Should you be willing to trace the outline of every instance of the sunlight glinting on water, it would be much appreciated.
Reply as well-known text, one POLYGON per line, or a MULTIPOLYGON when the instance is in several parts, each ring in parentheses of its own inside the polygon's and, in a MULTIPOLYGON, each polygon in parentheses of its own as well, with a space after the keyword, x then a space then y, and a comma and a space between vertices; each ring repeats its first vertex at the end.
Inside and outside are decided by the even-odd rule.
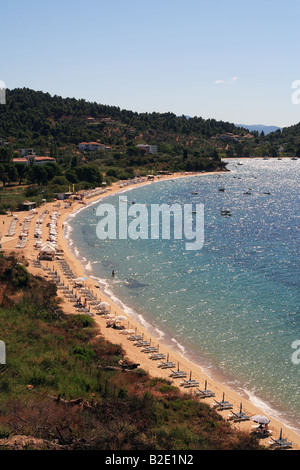
MULTIPOLYGON (((96 235, 97 216, 94 205, 87 208, 68 221, 73 230, 69 234, 80 256, 89 261, 88 273, 105 282, 106 288, 134 312, 168 337, 175 338, 184 351, 234 380, 235 384, 283 414, 287 421, 300 422, 300 367, 292 363, 292 342, 300 338, 299 287, 300 283, 299 236, 299 161, 244 159, 242 166, 232 159, 227 167, 232 171, 219 175, 197 176, 161 182, 130 190, 127 194, 129 203, 133 200, 148 207, 152 204, 204 204, 205 222, 205 244, 200 251, 186 251, 185 240, 114 240, 100 241, 96 235), (224 209, 229 209, 233 215, 225 217, 219 213, 224 209), (112 268, 116 273, 115 279, 111 278, 112 268), (224 192, 217 191, 221 186, 226 187, 224 192), (194 189, 200 194, 191 194, 194 189)), ((104 199, 118 207, 119 194, 104 199)))

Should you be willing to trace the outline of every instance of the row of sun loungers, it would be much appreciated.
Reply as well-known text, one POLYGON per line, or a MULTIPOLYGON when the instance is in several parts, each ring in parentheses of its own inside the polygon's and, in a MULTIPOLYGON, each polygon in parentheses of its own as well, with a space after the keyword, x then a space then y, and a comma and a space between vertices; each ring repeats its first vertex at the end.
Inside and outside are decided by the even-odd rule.
MULTIPOLYGON (((130 341, 144 353, 149 355, 150 360, 158 361, 156 366, 163 369, 171 369, 169 377, 173 379, 179 379, 180 386, 186 389, 195 388, 195 395, 200 398, 208 398, 213 397, 215 401, 211 404, 218 410, 231 410, 227 418, 239 422, 251 419, 246 413, 242 411, 242 403, 238 412, 232 411, 233 404, 227 401, 224 393, 221 401, 215 400, 215 393, 207 389, 207 381, 205 381, 205 385, 202 390, 198 381, 191 378, 191 372, 188 379, 185 371, 179 369, 179 364, 177 366, 174 362, 169 360, 169 356, 159 352, 159 347, 151 346, 151 341, 144 340, 144 335, 137 335, 135 330, 122 328, 119 333, 127 335, 127 339, 130 341)), ((91 291, 83 287, 74 293, 73 290, 66 286, 60 281, 60 277, 56 271, 51 272, 51 268, 43 267, 48 273, 48 277, 55 281, 59 290, 60 289, 65 297, 74 302, 74 306, 78 312, 93 315, 90 308, 101 314, 110 312, 104 308, 108 306, 98 300, 91 291), (85 298, 85 305, 79 304, 78 293, 85 298)), ((76 286, 78 279, 76 279, 72 271, 64 259, 59 260, 59 262, 64 275, 76 286)), ((279 439, 273 439, 269 443, 271 447, 280 448, 287 448, 292 447, 292 443, 285 439, 280 435, 279 439)), ((267 431, 268 436, 271 431, 267 431)))
MULTIPOLYGON (((166 355, 162 353, 159 353, 159 347, 150 347, 151 341, 145 341, 143 335, 132 334, 132 330, 124 331, 122 334, 128 334, 127 339, 133 342, 136 346, 141 348, 141 352, 148 353, 151 360, 159 361, 157 365, 159 368, 166 369, 171 369, 169 377, 175 379, 181 379, 179 383, 184 388, 196 388, 195 395, 201 398, 214 398, 213 406, 219 410, 230 410, 230 414, 228 415, 228 419, 231 419, 236 422, 246 421, 251 419, 242 409, 242 405, 241 403, 239 411, 233 411, 233 404, 226 400, 224 392, 221 402, 215 399, 215 393, 207 388, 207 381, 206 381, 203 389, 199 389, 199 382, 191 378, 191 372, 188 380, 186 371, 179 370, 179 364, 177 370, 175 369, 176 365, 175 363, 169 360, 169 354, 166 361, 166 355)), ((282 448, 287 447, 291 447, 292 443, 281 437, 277 440, 273 439, 270 443, 273 446, 282 448)), ((271 431, 267 431, 268 435, 271 431)))
POLYGON ((49 240, 57 249, 57 221, 60 214, 59 212, 54 212, 51 216, 51 221, 49 227, 49 240))
POLYGON ((120 181, 119 183, 119 187, 121 188, 134 184, 140 183, 145 181, 145 179, 141 178, 137 178, 133 179, 124 181, 120 181))
POLYGON ((8 231, 6 235, 7 237, 14 236, 16 232, 16 228, 18 221, 18 217, 14 215, 10 223, 8 231))
POLYGON ((27 244, 28 238, 28 234, 31 221, 34 216, 35 216, 36 212, 35 210, 32 210, 27 217, 24 218, 21 230, 21 233, 20 233, 18 242, 16 246, 16 248, 24 248, 27 244))
POLYGON ((48 212, 47 210, 46 210, 42 212, 37 219, 35 226, 34 238, 42 239, 42 226, 46 216, 48 212))
POLYGON ((84 194, 84 197, 88 199, 89 199, 95 196, 105 193, 107 190, 103 188, 95 188, 95 189, 88 192, 84 194))

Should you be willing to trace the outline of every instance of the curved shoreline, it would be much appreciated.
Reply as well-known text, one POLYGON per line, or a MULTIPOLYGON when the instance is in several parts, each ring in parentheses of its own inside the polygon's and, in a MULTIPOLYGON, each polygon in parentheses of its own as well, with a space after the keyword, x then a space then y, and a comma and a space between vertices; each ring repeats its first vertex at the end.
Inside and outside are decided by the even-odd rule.
MULTIPOLYGON (((239 395, 241 399, 250 401, 264 413, 272 416, 283 423, 293 431, 298 433, 300 429, 297 425, 299 423, 290 421, 284 418, 284 411, 277 408, 260 397, 255 395, 255 391, 246 389, 235 377, 223 373, 219 366, 204 358, 197 356, 197 352, 186 345, 180 343, 168 333, 162 330, 149 321, 145 316, 123 302, 121 298, 117 297, 110 287, 109 280, 96 277, 92 271, 86 269, 85 262, 89 262, 85 257, 81 257, 81 261, 85 275, 99 284, 101 290, 106 297, 106 301, 110 301, 112 305, 117 305, 123 312, 143 329, 144 334, 153 339, 158 343, 177 356, 179 355, 197 368, 201 369, 202 373, 210 380, 222 384, 233 392, 239 395)), ((72 213, 72 219, 79 211, 87 209, 92 204, 96 204, 101 199, 106 198, 117 193, 124 193, 135 189, 135 186, 125 189, 123 188, 110 194, 104 194, 98 199, 92 201, 86 206, 72 213)), ((72 248, 69 244, 69 249, 73 252, 73 256, 78 256, 74 251, 72 241, 72 248)), ((64 220, 68 225, 68 218, 64 220)), ((143 183, 147 185, 152 183, 143 183)), ((184 175, 188 177, 192 175, 184 175)))
MULTIPOLYGON (((59 248, 64 249, 64 258, 78 277, 87 277, 86 286, 111 305, 112 311, 116 314, 125 314, 131 327, 144 334, 145 338, 151 338, 151 333, 147 329, 147 325, 141 325, 138 319, 130 318, 128 313, 124 311, 124 305, 121 300, 119 305, 97 286, 94 279, 88 276, 82 264, 74 255, 64 235, 63 227, 69 216, 75 217, 77 211, 86 207, 76 202, 71 208, 61 209, 56 209, 57 205, 51 202, 37 210, 39 214, 46 208, 50 211, 59 210, 60 214, 59 221, 58 240, 59 248)), ((224 391, 227 399, 234 405, 233 411, 237 412, 242 401, 244 410, 248 415, 261 414, 262 409, 251 401, 252 397, 245 398, 241 393, 233 390, 227 385, 209 376, 205 370, 200 365, 195 363, 187 357, 182 357, 182 351, 176 352, 168 345, 161 343, 160 351, 170 355, 172 361, 180 363, 180 367, 193 374, 193 378, 199 379, 201 389, 204 385, 204 381, 208 380, 208 388, 216 393, 216 399, 220 400, 224 391)), ((101 330, 101 334, 111 342, 121 344, 128 358, 134 362, 138 362, 142 368, 146 370, 152 377, 159 376, 172 381, 169 376, 169 371, 157 367, 157 363, 144 354, 129 341, 117 330, 106 328, 106 320, 99 316, 94 316, 95 320, 101 330)), ((270 428, 273 432, 272 437, 277 438, 282 427, 284 436, 292 441, 294 449, 300 449, 300 435, 275 417, 272 411, 268 413, 262 412, 271 418, 270 428)), ((120 191, 125 191, 139 186, 139 184, 130 187, 122 188, 117 183, 112 186, 110 191, 87 200, 88 204, 97 202, 102 198, 120 191)), ((22 251, 29 262, 36 259, 37 253, 33 247, 33 231, 31 227, 30 242, 22 251)), ((252 431, 253 421, 247 421, 234 424, 241 430, 252 431)), ((15 251, 16 241, 5 239, 4 250, 15 251)), ((68 313, 76 313, 71 303, 64 300, 64 310, 68 313)), ((180 177, 194 176, 196 175, 179 174, 162 177, 158 181, 180 177)), ((34 274, 41 275, 41 271, 33 267, 31 263, 28 269, 34 274)), ((56 259, 53 263, 53 269, 61 269, 56 259)), ((205 402, 212 405, 214 398, 206 398, 205 402)), ((47 239, 46 218, 43 228, 44 233, 47 239)), ((226 419, 229 411, 221 411, 222 416, 226 419)), ((156 338, 153 342, 154 345, 161 340, 156 338)), ((174 386, 180 384, 173 379, 174 386)), ((29 213, 21 213, 24 217, 29 213)), ((267 444, 268 439, 261 442, 267 444)), ((198 176, 206 176, 205 173, 198 176)), ((148 184, 147 181, 140 184, 148 184)))
MULTIPOLYGON (((182 364, 184 359, 192 370, 192 364, 196 369, 201 370, 201 374, 211 382, 219 384, 223 390, 227 388, 226 397, 231 392, 239 397, 239 402, 247 400, 261 412, 271 415, 273 420, 284 420, 281 416, 281 412, 273 408, 266 402, 257 397, 250 391, 243 388, 236 382, 234 378, 226 377, 219 371, 213 367, 203 365, 203 362, 195 361, 195 353, 178 344, 172 342, 172 338, 167 336, 163 331, 164 338, 154 338, 161 343, 171 354, 176 356, 178 362, 182 364), (182 347, 185 350, 184 355, 182 347)), ((156 327, 143 318, 142 322, 139 318, 130 317, 135 327, 139 327, 148 338, 155 336, 155 331, 159 331, 156 327)), ((126 310, 126 313, 129 317, 128 309, 133 310, 121 301, 121 299, 117 299, 116 305, 115 295, 104 290, 105 300, 116 306, 124 313, 124 306, 126 310), (120 301, 121 305, 117 305, 120 301)), ((281 426, 285 425, 293 432, 300 432, 293 425, 293 423, 283 423, 282 421, 281 426)), ((117 192, 126 192, 141 185, 138 185, 127 188, 122 188, 118 190, 114 190, 111 194, 117 192)), ((177 175, 178 178, 180 176, 187 177, 192 175, 177 175)), ((90 276, 84 269, 82 269, 86 276, 90 276)), ((104 194, 101 198, 109 196, 110 194, 104 194)), ((177 177, 173 175, 168 178, 169 179, 177 177)), ((138 317, 140 313, 134 312, 138 317)), ((198 176, 206 176, 206 174, 202 174, 198 176)), ((98 202, 99 198, 92 202, 98 202)), ((241 426, 247 423, 240 423, 241 426)), ((152 184, 150 183, 141 183, 144 184, 152 184)))

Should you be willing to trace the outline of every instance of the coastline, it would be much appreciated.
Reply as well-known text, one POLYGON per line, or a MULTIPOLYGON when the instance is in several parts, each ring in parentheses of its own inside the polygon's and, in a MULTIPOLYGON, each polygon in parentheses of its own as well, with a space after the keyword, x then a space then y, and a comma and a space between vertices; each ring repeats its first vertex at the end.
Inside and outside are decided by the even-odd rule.
MULTIPOLYGON (((250 416, 257 414, 265 414, 270 418, 271 422, 269 427, 273 438, 278 438, 282 427, 284 437, 293 442, 293 449, 300 449, 300 436, 273 416, 267 413, 253 403, 249 397, 245 396, 245 392, 238 393, 217 379, 210 377, 205 369, 183 355, 179 347, 175 348, 171 345, 159 340, 155 335, 150 325, 140 323, 138 319, 132 318, 122 303, 114 300, 102 289, 97 285, 95 279, 89 276, 81 262, 76 258, 65 237, 64 228, 68 218, 75 215, 78 210, 85 208, 80 202, 76 202, 69 208, 62 208, 57 206, 57 202, 47 204, 37 209, 37 214, 41 214, 45 208, 49 211, 43 225, 43 240, 47 240, 48 234, 47 223, 53 210, 60 213, 58 220, 58 247, 63 250, 64 258, 67 262, 77 277, 86 277, 85 286, 96 294, 99 300, 108 302, 111 306, 111 312, 117 315, 125 315, 128 319, 126 325, 140 334, 144 334, 145 339, 151 338, 153 346, 159 344, 161 352, 168 354, 171 361, 180 364, 180 369, 192 374, 193 378, 199 380, 200 388, 204 388, 204 381, 208 381, 208 388, 215 392, 215 400, 220 401, 224 392, 227 400, 233 404, 233 411, 237 412, 242 401, 244 412, 250 416)), ((174 385, 179 385, 178 380, 169 378, 169 370, 157 368, 157 362, 153 361, 122 334, 117 330, 106 328, 107 319, 95 314, 94 319, 101 330, 101 334, 110 341, 117 344, 121 344, 126 353, 126 357, 133 362, 137 363, 153 377, 158 376, 172 381, 174 385)), ((33 266, 31 261, 36 260, 38 251, 34 249, 34 218, 30 226, 27 245, 21 252, 30 263, 28 270, 36 275, 45 275, 40 269, 33 266)), ((102 198, 115 193, 125 191, 132 188, 151 183, 145 181, 132 186, 119 188, 119 183, 115 183, 110 190, 105 192, 101 195, 97 195, 87 200, 87 204, 96 203, 102 198)), ((19 251, 15 249, 17 238, 6 240, 2 239, 2 250, 7 251, 19 251)), ((233 424, 241 430, 253 431, 254 422, 250 420, 233 424)), ((66 313, 75 313, 75 309, 71 303, 64 299, 63 307, 66 313)), ((188 177, 188 174, 177 174, 158 178, 154 182, 181 177, 188 177)), ((10 221, 2 222, 8 216, 0 216, 3 237, 10 221)), ((57 260, 47 263, 62 275, 61 268, 57 260)), ((219 413, 227 420, 230 410, 224 410, 219 413)), ((212 405, 214 398, 205 398, 205 402, 212 405)), ((18 213, 20 222, 28 213, 18 213)), ((260 440, 262 444, 268 445, 269 438, 260 440)), ((198 174, 201 177, 218 172, 198 174)))

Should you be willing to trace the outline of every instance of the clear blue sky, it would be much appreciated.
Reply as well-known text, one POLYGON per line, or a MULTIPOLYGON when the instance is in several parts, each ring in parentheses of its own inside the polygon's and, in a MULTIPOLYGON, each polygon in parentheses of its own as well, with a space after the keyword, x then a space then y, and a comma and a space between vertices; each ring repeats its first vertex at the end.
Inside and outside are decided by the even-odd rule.
POLYGON ((66 97, 80 98, 139 112, 169 112, 246 124, 291 125, 300 122, 300 106, 292 103, 292 83, 300 78, 300 65, 299 58, 300 0, 255 0, 247 2, 234 0, 82 0, 12 0, 1 2, 0 11, 1 22, 0 31, 1 49, 0 78, 8 88, 27 87, 66 97))

